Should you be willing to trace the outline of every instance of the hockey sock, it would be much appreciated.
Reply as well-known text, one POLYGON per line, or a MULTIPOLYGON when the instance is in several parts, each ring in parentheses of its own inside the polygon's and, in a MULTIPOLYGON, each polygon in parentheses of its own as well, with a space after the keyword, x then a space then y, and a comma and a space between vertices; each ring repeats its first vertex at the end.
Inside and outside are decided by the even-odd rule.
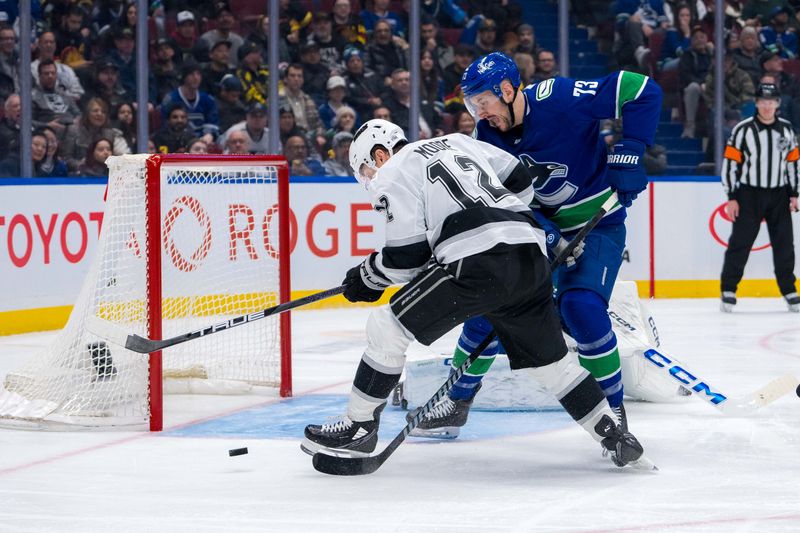
POLYGON ((352 421, 367 421, 373 419, 373 412, 378 405, 382 404, 399 381, 402 369, 390 369, 381 366, 364 354, 356 372, 348 406, 348 415, 352 421))
MULTIPOLYGON (((453 386, 449 394, 450 398, 455 401, 471 399, 475 395, 475 390, 493 363, 500 347, 499 342, 495 339, 453 386)), ((491 324, 482 317, 476 317, 465 322, 452 359, 451 374, 467 359, 469 355, 492 330, 491 324)))
POLYGON ((577 344, 580 365, 591 373, 602 389, 611 407, 618 407, 623 401, 623 388, 619 354, 616 337, 611 329, 611 323, 606 311, 607 305, 599 295, 590 291, 578 289, 569 291, 562 295, 560 302, 561 314, 577 344))

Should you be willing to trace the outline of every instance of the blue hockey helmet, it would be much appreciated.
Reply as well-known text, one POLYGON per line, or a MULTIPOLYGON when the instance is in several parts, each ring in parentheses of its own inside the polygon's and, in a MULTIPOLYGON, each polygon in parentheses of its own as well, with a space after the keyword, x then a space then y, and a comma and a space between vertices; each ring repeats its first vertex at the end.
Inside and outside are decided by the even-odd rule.
POLYGON ((504 102, 501 87, 502 80, 508 80, 514 88, 516 93, 521 84, 521 79, 518 68, 512 58, 500 52, 493 52, 474 61, 465 71, 462 77, 460 86, 464 96, 465 105, 470 113, 477 119, 477 110, 469 98, 489 90, 502 101, 510 106, 511 102, 504 102))

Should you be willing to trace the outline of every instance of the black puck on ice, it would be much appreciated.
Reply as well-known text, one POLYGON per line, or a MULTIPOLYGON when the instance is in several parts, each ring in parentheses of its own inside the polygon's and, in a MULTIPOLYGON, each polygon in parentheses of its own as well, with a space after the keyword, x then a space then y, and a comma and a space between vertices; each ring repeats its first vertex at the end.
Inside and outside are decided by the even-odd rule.
POLYGON ((796 393, 799 398, 800 396, 800 386, 799 384, 796 390, 796 393))
POLYGON ((248 453, 248 449, 249 448, 245 447, 244 448, 240 448, 232 449, 229 450, 229 456, 233 457, 234 456, 244 455, 248 453))

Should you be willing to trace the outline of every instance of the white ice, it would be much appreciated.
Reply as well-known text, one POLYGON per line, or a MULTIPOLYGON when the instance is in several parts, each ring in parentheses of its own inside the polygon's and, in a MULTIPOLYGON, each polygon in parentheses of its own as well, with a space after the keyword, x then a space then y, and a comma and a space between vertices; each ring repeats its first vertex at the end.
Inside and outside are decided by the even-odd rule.
MULTIPOLYGON (((522 430, 514 435, 437 443, 410 439, 372 476, 332 478, 313 470, 310 458, 299 450, 300 437, 287 439, 158 436, 147 432, 39 432, 0 430, 0 532, 54 531, 288 532, 468 532, 523 531, 587 532, 656 531, 729 532, 800 531, 800 400, 792 393, 747 418, 726 417, 698 399, 679 404, 628 403, 629 424, 661 471, 655 474, 616 468, 600 455, 599 446, 575 424, 548 431, 522 430), (229 458, 227 449, 248 446, 249 455, 229 458)), ((728 396, 745 395, 788 371, 800 376, 800 320, 777 299, 742 299, 733 315, 719 314, 716 300, 657 300, 650 303, 666 350, 728 396)), ((317 394, 347 394, 364 343, 365 308, 294 312, 294 388, 296 397, 317 394)), ((246 408, 278 401, 265 396, 166 396, 166 429, 191 426, 197 421, 212 420, 246 408)), ((0 376, 20 365, 35 349, 53 339, 53 332, 0 338, 0 376)), ((452 332, 432 346, 435 351, 450 352, 456 333, 452 332)), ((310 408, 302 416, 310 424, 325 420, 310 408)), ((480 420, 485 424, 505 413, 491 413, 480 420)), ((389 427, 384 423, 389 439, 400 427, 389 427)))

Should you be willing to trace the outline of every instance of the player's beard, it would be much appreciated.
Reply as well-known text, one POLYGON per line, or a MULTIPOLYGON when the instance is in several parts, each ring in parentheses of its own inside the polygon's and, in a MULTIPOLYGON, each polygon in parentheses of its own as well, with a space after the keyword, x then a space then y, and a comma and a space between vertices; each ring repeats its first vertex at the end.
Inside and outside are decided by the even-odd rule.
POLYGON ((509 118, 501 115, 491 115, 488 119, 492 127, 504 132, 510 130, 512 126, 511 122, 509 118))

